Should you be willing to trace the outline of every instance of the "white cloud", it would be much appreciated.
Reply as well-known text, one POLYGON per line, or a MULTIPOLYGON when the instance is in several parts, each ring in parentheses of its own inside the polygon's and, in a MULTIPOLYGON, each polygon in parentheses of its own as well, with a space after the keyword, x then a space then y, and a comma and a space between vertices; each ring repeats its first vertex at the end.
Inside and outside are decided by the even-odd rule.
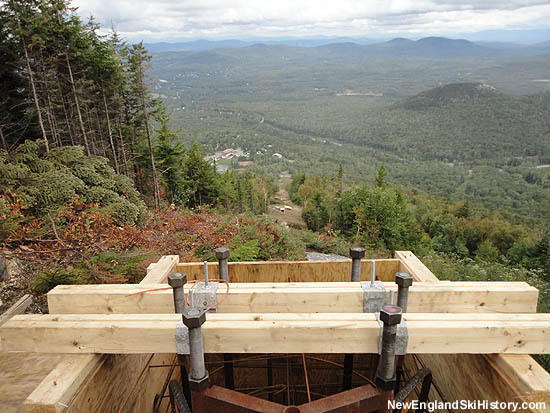
POLYGON ((81 16, 86 17, 92 13, 101 24, 110 28, 111 21, 120 33, 129 40, 165 41, 194 38, 244 38, 282 36, 386 36, 395 34, 414 35, 419 33, 437 35, 462 32, 476 32, 486 30, 527 29, 548 29, 550 25, 550 5, 548 0, 415 0, 242 0, 184 0, 179 2, 171 0, 74 0, 73 4, 81 16))

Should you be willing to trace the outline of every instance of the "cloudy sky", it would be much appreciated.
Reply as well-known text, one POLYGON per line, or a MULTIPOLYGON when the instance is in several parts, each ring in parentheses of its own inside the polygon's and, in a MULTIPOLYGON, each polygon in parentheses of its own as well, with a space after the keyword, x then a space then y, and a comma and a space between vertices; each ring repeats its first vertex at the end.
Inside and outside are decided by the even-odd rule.
POLYGON ((120 33, 127 39, 133 41, 177 41, 206 38, 211 39, 244 39, 278 37, 305 37, 336 36, 388 38, 397 36, 418 37, 426 35, 452 35, 463 34, 465 38, 472 33, 488 31, 497 37, 501 31, 527 31, 542 36, 550 35, 550 0, 338 0, 129 0, 72 0, 81 16, 88 17, 91 13, 102 25, 110 27, 112 22, 120 33))

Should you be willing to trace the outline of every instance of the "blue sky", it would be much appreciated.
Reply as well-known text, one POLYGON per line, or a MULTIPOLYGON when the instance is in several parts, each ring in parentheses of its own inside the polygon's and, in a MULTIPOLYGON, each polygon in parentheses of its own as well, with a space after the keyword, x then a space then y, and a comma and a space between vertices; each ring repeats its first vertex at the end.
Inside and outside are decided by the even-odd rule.
POLYGON ((103 26, 110 27, 112 23, 125 38, 131 41, 180 41, 196 39, 245 39, 291 37, 337 37, 390 38, 399 36, 417 38, 429 35, 470 38, 476 40, 537 42, 550 40, 550 0, 480 0, 476 1, 460 0, 266 0, 96 0, 74 0, 73 4, 83 18, 92 14, 103 26))

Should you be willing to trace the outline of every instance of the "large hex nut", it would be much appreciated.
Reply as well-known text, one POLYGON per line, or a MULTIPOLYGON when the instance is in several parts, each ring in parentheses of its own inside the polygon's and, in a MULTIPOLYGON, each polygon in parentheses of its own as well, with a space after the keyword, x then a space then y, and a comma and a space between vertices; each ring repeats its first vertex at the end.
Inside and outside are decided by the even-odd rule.
POLYGON ((356 259, 362 259, 365 255, 365 249, 361 247, 351 247, 349 251, 351 258, 356 259))
POLYGON ((404 272, 397 272, 395 281, 398 286, 407 288, 411 286, 413 283, 413 278, 411 274, 404 272))
POLYGON ((395 325, 401 323, 402 314, 402 310, 399 306, 387 305, 380 310, 380 319, 384 324, 391 325, 395 325))
POLYGON ((230 252, 229 248, 223 247, 221 248, 219 248, 215 249, 216 258, 219 260, 222 259, 226 259, 229 257, 230 253, 230 252))
POLYGON ((173 273, 168 276, 168 283, 171 287, 176 288, 183 287, 187 281, 187 277, 185 274, 179 273, 173 273))
POLYGON ((396 383, 396 376, 394 373, 394 376, 390 379, 389 380, 379 376, 376 377, 375 383, 377 387, 383 390, 391 390, 395 389, 396 383))
POLYGON ((183 314, 183 324, 190 329, 200 327, 206 320, 206 314, 203 309, 195 308, 186 308, 183 314))
POLYGON ((191 376, 188 378, 190 390, 194 392, 201 392, 206 389, 210 387, 210 384, 208 372, 206 372, 206 374, 204 378, 198 380, 191 378, 191 376))

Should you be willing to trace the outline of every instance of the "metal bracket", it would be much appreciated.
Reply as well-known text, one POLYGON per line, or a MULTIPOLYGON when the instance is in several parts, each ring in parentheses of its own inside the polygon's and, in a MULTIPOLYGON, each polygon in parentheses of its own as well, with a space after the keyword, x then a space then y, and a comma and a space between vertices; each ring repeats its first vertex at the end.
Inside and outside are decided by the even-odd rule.
POLYGON ((189 339, 189 333, 188 328, 184 325, 181 319, 176 326, 175 334, 176 350, 176 354, 190 354, 189 339))
POLYGON ((384 305, 386 305, 387 297, 385 289, 383 283, 379 281, 376 281, 373 283, 366 281, 361 281, 361 286, 364 292, 363 301, 363 312, 368 313, 374 313, 379 312, 384 305))
MULTIPOLYGON (((397 326, 397 330, 395 348, 395 355, 407 355, 408 335, 408 329, 405 321, 403 319, 397 326)), ((379 344, 378 353, 381 354, 382 344, 382 337, 383 323, 380 319, 380 314, 376 312, 376 318, 380 326, 379 344)))
MULTIPOLYGON (((204 309, 215 305, 217 301, 216 294, 218 288, 219 282, 209 282, 206 284, 203 282, 198 282, 193 291, 194 302, 196 307, 204 309)), ((217 312, 215 307, 211 309, 210 308, 209 312, 217 312)))

